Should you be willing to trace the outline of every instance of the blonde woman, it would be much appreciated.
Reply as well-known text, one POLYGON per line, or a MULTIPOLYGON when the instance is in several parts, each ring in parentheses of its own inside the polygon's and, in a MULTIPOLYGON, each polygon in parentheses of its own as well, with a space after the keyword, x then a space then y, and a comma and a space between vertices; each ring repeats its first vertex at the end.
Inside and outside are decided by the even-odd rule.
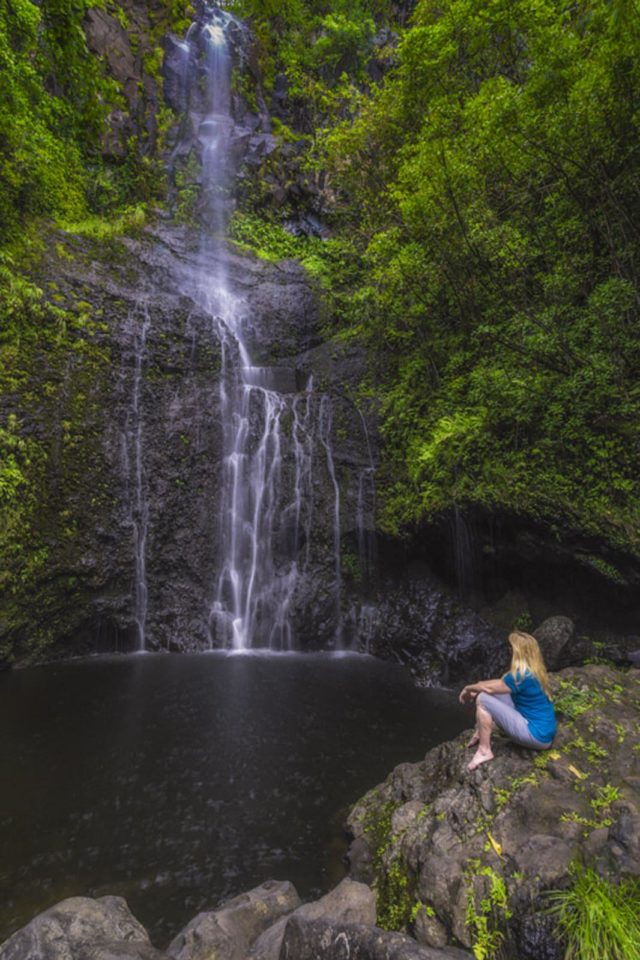
POLYGON ((482 681, 464 687, 459 698, 461 703, 476 700, 476 728, 468 746, 479 746, 468 766, 470 771, 493 759, 491 747, 491 736, 493 720, 515 743, 543 751, 551 746, 557 727, 554 709, 550 697, 548 676, 539 646, 535 638, 529 634, 517 631, 510 634, 509 639, 512 654, 510 671, 501 678, 482 681))

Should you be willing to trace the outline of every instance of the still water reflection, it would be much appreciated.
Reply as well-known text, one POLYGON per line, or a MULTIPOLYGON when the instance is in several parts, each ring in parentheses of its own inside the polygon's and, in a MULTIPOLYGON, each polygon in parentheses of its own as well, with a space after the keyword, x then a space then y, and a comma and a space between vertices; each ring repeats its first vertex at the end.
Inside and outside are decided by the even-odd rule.
POLYGON ((304 899, 320 894, 342 878, 345 847, 341 826, 346 808, 385 776, 396 762, 419 760, 430 746, 458 733, 466 719, 450 693, 415 689, 401 668, 367 658, 332 658, 328 656, 212 656, 143 656, 93 659, 45 666, 0 676, 0 941, 40 910, 69 895, 122 894, 160 946, 196 913, 269 878, 291 879, 304 899))

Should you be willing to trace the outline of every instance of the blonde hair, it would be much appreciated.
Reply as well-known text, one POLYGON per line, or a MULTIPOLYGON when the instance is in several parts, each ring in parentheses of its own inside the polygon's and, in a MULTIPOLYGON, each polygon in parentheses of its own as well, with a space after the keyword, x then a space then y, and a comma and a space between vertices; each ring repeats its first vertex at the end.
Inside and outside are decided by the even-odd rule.
POLYGON ((537 678, 546 694, 550 697, 550 686, 547 672, 539 645, 535 637, 525 632, 515 631, 510 634, 508 639, 512 649, 511 672, 515 681, 518 674, 523 678, 527 670, 537 678))

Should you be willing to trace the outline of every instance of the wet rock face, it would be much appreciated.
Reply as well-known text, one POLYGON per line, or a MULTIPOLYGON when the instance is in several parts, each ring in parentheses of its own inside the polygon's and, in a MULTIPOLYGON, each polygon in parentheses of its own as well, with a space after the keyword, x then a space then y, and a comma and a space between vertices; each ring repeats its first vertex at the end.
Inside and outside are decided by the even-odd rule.
POLYGON ((572 861, 595 863, 606 875, 640 874, 640 858, 637 845, 640 810, 640 761, 634 732, 640 717, 640 671, 624 672, 602 666, 564 669, 552 679, 560 727, 552 750, 538 754, 513 745, 501 736, 493 737, 494 760, 469 773, 465 736, 431 750, 422 763, 401 765, 353 809, 347 822, 354 839, 351 858, 353 876, 378 886, 378 914, 392 916, 428 944, 438 946, 445 931, 447 939, 471 947, 479 930, 468 920, 471 913, 483 918, 483 906, 497 880, 505 884, 506 900, 501 906, 495 895, 488 921, 504 942, 506 954, 516 960, 543 957, 553 960, 563 954, 545 913, 545 891, 569 886, 572 861), (425 924, 411 908, 418 901, 438 924, 425 924))
POLYGON ((407 663, 416 678, 450 685, 469 681, 468 677, 493 676, 503 671, 508 658, 503 636, 460 602, 425 565, 409 565, 403 572, 403 581, 399 583, 396 576, 387 575, 378 586, 370 605, 371 631, 369 651, 386 659, 396 657, 407 663))
POLYGON ((323 343, 319 299, 301 267, 293 262, 269 263, 228 251, 216 253, 221 263, 207 263, 195 235, 186 229, 158 224, 141 238, 102 243, 68 235, 55 235, 35 280, 64 307, 81 304, 86 321, 76 334, 78 350, 55 369, 46 350, 37 355, 30 378, 40 402, 31 406, 19 397, 8 398, 28 431, 49 449, 43 484, 42 524, 51 545, 46 565, 20 601, 20 611, 2 633, 20 656, 20 643, 32 636, 35 620, 44 610, 58 645, 54 653, 150 650, 199 651, 221 642, 212 628, 211 615, 222 552, 221 486, 223 437, 220 413, 221 344, 215 318, 199 306, 195 290, 203 268, 223 272, 243 306, 247 345, 255 363, 270 369, 289 405, 282 421, 283 462, 280 479, 283 509, 274 520, 274 564, 283 576, 296 564, 296 582, 289 602, 293 644, 300 649, 355 649, 406 662, 421 681, 454 682, 467 677, 470 669, 486 674, 495 660, 496 639, 480 619, 459 605, 425 565, 380 562, 388 547, 378 545, 375 520, 376 419, 354 394, 366 361, 362 347, 323 343), (299 492, 293 466, 294 441, 308 445, 307 477, 299 492), (300 492, 302 520, 295 545, 293 507, 300 492))
MULTIPOLYGON (((36 278, 44 290, 63 306, 81 304, 86 321, 76 334, 78 348, 59 371, 45 350, 34 358, 30 381, 42 394, 38 405, 29 405, 23 397, 4 398, 17 412, 27 431, 50 449, 42 489, 56 494, 43 500, 41 521, 53 545, 35 586, 31 583, 5 638, 16 648, 32 634, 32 619, 45 609, 62 653, 137 649, 200 650, 212 644, 209 618, 221 556, 221 516, 222 429, 220 421, 221 345, 215 318, 198 306, 195 291, 203 255, 193 235, 179 228, 157 227, 153 235, 106 244, 57 234, 36 278), (60 589, 63 576, 74 591, 60 589)), ((300 266, 292 263, 271 264, 225 251, 223 265, 207 264, 213 274, 221 268, 244 306, 248 345, 257 363, 278 367, 280 389, 305 396, 311 378, 322 379, 323 363, 313 357, 320 348, 320 317, 316 297, 300 266)), ((357 465, 369 471, 371 456, 364 424, 352 401, 345 400, 339 365, 322 385, 327 407, 344 408, 348 421, 336 415, 326 436, 319 434, 320 394, 311 402, 316 444, 321 453, 309 482, 315 523, 309 537, 326 577, 318 583, 310 565, 306 583, 320 599, 326 630, 318 629, 318 612, 306 606, 300 615, 300 645, 334 643, 336 603, 333 527, 335 489, 328 471, 326 446, 335 445, 335 469, 343 488, 340 537, 354 536, 359 501, 357 465)), ((290 504, 294 495, 290 463, 282 469, 282 501, 290 504)), ((284 519, 276 531, 279 557, 290 549, 288 528, 284 519)), ((339 599, 348 607, 346 583, 339 599)), ((282 428, 290 437, 291 424, 286 417, 282 428)))
MULTIPOLYGON (((66 557, 67 566, 77 566, 87 588, 86 607, 78 609, 67 640, 74 649, 135 649, 142 646, 147 626, 153 630, 156 648, 171 648, 175 636, 188 636, 194 646, 207 642, 207 625, 202 610, 215 537, 215 497, 220 458, 216 379, 219 368, 219 346, 211 331, 209 318, 198 312, 180 280, 180 265, 173 252, 154 243, 128 242, 117 250, 118 263, 104 258, 115 255, 81 240, 67 239, 68 259, 54 265, 57 288, 65 295, 78 288, 100 322, 98 339, 109 360, 102 367, 97 422, 89 425, 79 410, 77 430, 80 437, 91 430, 100 448, 100 460, 88 464, 83 487, 73 494, 73 503, 52 504, 53 510, 75 511, 77 500, 90 499, 100 492, 101 509, 93 528, 83 530, 76 558, 66 557), (144 604, 135 597, 143 579, 148 585, 144 604), (138 557, 143 557, 144 573, 137 567, 138 557)), ((49 482, 56 484, 54 464, 49 482)), ((54 581, 57 570, 48 571, 54 581)))

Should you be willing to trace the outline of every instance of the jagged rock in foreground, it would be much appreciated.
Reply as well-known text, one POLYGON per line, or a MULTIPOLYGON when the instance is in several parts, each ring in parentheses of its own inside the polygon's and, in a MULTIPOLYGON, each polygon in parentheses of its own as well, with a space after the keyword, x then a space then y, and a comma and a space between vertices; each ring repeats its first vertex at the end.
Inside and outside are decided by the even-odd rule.
POLYGON ((353 837, 350 855, 353 877, 373 884, 378 892, 378 923, 400 930, 409 930, 424 944, 436 946, 456 943, 469 948, 479 942, 486 927, 500 938, 503 957, 513 960, 554 960, 564 956, 545 911, 545 891, 570 884, 569 866, 576 858, 593 863, 614 878, 624 873, 640 875, 640 753, 637 748, 640 729, 640 670, 624 672, 605 665, 566 669, 552 678, 560 724, 553 750, 537 754, 518 747, 499 736, 494 737, 494 761, 469 774, 466 769, 469 757, 465 734, 430 751, 422 763, 398 765, 385 782, 368 793, 351 812, 348 825, 353 837))
MULTIPOLYGON (((376 920, 376 905, 374 892, 366 885, 347 878, 320 900, 299 906, 290 917, 306 921, 322 920, 336 924, 353 923, 374 925, 376 920)), ((283 939, 289 918, 283 918, 263 933, 256 941, 249 954, 250 960, 277 960, 281 954, 283 939)))
POLYGON ((151 946, 147 932, 131 913, 124 899, 112 896, 106 896, 96 900, 82 897, 73 897, 61 902, 39 915, 0 946, 0 960, 70 960, 77 957, 83 960, 122 960, 126 957, 142 960, 160 960, 164 956, 151 946))
POLYGON ((384 931, 376 926, 350 923, 337 923, 326 920, 310 920, 294 915, 287 924, 279 960, 301 960, 305 958, 321 958, 325 960, 419 960, 463 960, 470 956, 467 952, 454 948, 437 949, 420 945, 412 938, 404 934, 384 931))
POLYGON ((176 960, 207 960, 214 955, 217 960, 243 960, 250 945, 266 930, 282 917, 288 915, 300 905, 300 899, 293 885, 288 882, 268 881, 260 886, 231 900, 215 911, 201 913, 193 919, 168 947, 167 953, 176 960))

